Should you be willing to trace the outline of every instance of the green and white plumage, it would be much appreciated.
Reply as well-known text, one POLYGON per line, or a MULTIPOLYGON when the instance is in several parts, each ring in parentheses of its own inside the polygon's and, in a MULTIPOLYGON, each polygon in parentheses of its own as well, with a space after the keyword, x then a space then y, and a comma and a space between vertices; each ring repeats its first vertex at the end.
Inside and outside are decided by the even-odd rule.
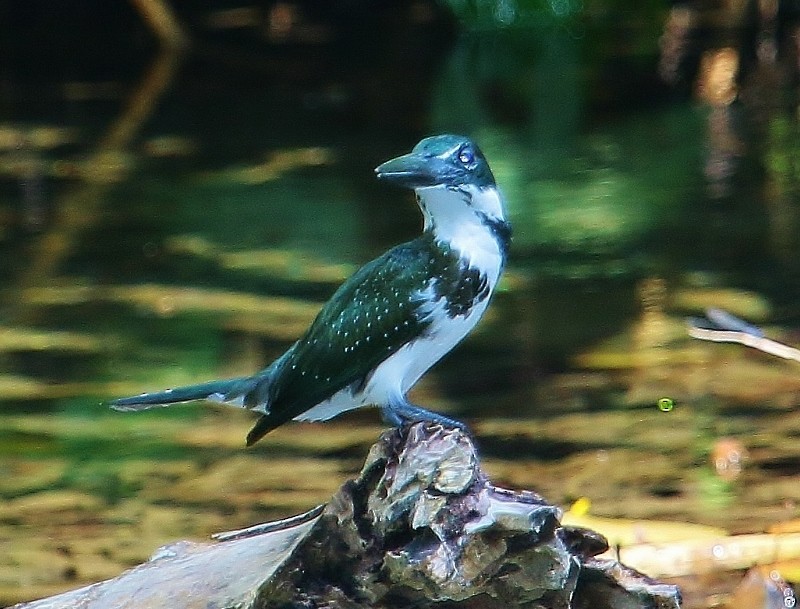
POLYGON ((324 420, 350 409, 368 405, 380 406, 388 420, 395 423, 407 418, 446 419, 407 403, 406 393, 431 366, 463 339, 483 314, 504 265, 510 231, 504 218, 502 199, 485 160, 473 142, 457 136, 439 136, 423 140, 410 154, 385 163, 376 170, 379 177, 414 188, 425 219, 424 234, 408 243, 401 244, 363 266, 336 291, 320 312, 305 334, 268 368, 251 377, 219 381, 115 400, 111 407, 122 410, 136 410, 198 399, 221 401, 249 408, 262 414, 246 440, 249 445, 288 420, 324 420))

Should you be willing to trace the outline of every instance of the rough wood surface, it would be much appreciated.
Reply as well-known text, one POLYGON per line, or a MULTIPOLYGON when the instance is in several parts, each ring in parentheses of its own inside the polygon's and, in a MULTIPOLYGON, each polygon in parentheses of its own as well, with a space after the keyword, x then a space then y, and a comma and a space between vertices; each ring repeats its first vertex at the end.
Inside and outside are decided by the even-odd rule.
POLYGON ((371 450, 358 478, 345 483, 324 508, 297 520, 268 524, 253 530, 222 536, 218 543, 200 544, 181 542, 161 549, 151 560, 111 580, 43 600, 17 605, 14 609, 86 609, 167 608, 171 609, 325 607, 347 609, 427 607, 504 608, 509 606, 545 609, 679 609, 681 597, 676 587, 659 583, 613 561, 594 558, 608 547, 603 537, 589 530, 560 526, 560 510, 531 491, 510 491, 494 487, 483 473, 472 440, 464 431, 424 423, 384 433, 371 450))

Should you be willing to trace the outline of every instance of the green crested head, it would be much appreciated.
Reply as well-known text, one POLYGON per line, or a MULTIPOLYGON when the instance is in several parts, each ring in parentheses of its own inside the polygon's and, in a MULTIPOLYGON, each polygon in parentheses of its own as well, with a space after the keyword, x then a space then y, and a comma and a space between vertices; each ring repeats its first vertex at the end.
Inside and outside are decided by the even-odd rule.
POLYGON ((441 185, 455 187, 469 185, 480 187, 490 187, 495 186, 494 176, 483 154, 473 141, 464 136, 445 134, 426 138, 420 141, 410 153, 385 162, 375 169, 377 177, 410 188, 422 188, 441 185))

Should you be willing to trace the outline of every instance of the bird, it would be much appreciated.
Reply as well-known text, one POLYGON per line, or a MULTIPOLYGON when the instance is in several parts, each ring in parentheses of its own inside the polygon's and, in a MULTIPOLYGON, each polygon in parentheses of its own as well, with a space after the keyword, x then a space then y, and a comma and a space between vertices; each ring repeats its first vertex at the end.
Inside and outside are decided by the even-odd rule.
POLYGON ((411 403, 406 395, 413 385, 471 331, 484 313, 505 266, 511 239, 511 226, 506 219, 505 202, 484 154, 470 138, 450 133, 423 138, 409 153, 380 164, 374 171, 379 180, 413 190, 424 221, 421 235, 394 247, 365 265, 346 280, 323 306, 305 333, 265 369, 251 376, 220 380, 111 400, 110 407, 122 411, 134 411, 198 400, 206 400, 246 408, 261 414, 245 439, 248 447, 287 421, 323 421, 358 407, 378 406, 385 422, 393 427, 421 420, 464 429, 463 423, 411 403))

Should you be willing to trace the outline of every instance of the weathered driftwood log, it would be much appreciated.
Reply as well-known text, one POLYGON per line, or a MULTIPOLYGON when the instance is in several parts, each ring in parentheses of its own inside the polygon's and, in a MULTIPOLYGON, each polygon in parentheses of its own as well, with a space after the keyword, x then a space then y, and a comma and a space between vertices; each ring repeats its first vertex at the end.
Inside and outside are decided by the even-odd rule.
POLYGON ((310 512, 304 517, 265 526, 258 532, 223 534, 217 543, 201 544, 182 542, 161 549, 151 560, 111 580, 43 600, 15 606, 20 609, 222 608, 335 607, 345 609, 429 607, 505 608, 509 606, 548 609, 679 609, 681 596, 675 586, 658 583, 613 561, 592 558, 608 548, 604 538, 590 531, 560 526, 560 511, 533 492, 504 490, 492 486, 481 469, 473 441, 464 431, 417 423, 409 428, 385 432, 371 450, 359 478, 345 483, 324 509, 310 512))

